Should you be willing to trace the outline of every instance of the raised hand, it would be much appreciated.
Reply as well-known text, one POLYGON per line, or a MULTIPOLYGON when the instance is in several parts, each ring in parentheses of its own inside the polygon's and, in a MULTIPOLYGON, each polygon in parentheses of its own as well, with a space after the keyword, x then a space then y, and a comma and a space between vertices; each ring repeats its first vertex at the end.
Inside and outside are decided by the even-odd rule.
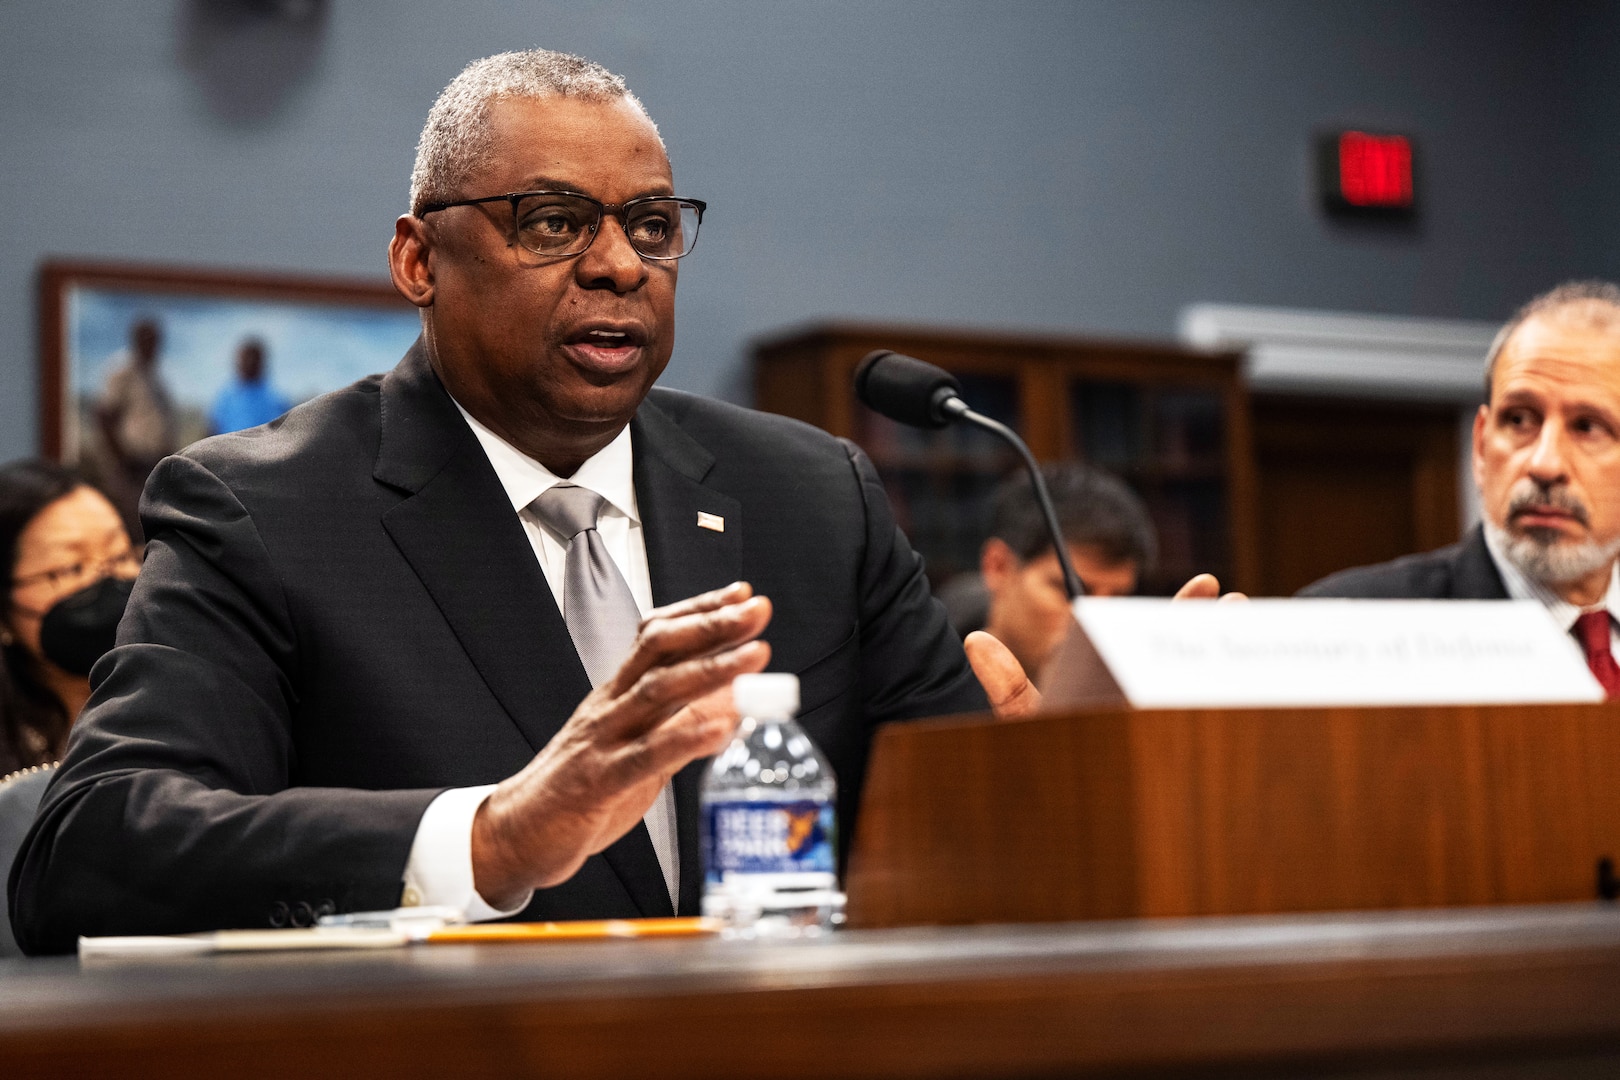
POLYGON ((664 784, 687 762, 721 751, 731 737, 737 718, 730 701, 729 684, 737 675, 762 671, 771 656, 768 644, 755 640, 772 617, 769 599, 754 596, 748 583, 738 583, 649 613, 642 622, 630 654, 612 679, 590 692, 563 727, 522 771, 500 784, 479 809, 473 825, 472 854, 475 888, 486 901, 501 908, 513 906, 532 890, 561 883, 576 873, 587 857, 607 847, 634 826, 650 808, 664 784))
POLYGON ((997 719, 1014 719, 1032 714, 1040 708, 1041 695, 1011 651, 997 638, 983 631, 974 631, 964 639, 964 647, 971 667, 986 693, 997 719))
MULTIPOLYGON (((1042 702, 1042 696, 1011 651, 998 639, 983 631, 973 631, 963 642, 970 665, 984 690, 998 719, 1014 719, 1038 712, 1042 702)), ((1211 574, 1198 574, 1183 585, 1174 596, 1176 600, 1218 599, 1222 601, 1245 600, 1246 595, 1235 592, 1221 594, 1218 580, 1211 574)))
POLYGON ((1177 600, 1200 599, 1218 599, 1224 601, 1247 600, 1246 594, 1235 592, 1221 593, 1219 582, 1214 575, 1204 573, 1196 575, 1190 579, 1178 590, 1173 599, 1177 600))

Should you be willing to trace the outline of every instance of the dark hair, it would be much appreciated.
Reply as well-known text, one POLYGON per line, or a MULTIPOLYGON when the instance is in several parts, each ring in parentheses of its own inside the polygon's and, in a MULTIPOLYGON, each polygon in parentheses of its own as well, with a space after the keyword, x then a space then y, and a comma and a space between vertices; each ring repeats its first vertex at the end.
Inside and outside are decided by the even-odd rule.
MULTIPOLYGON (((61 750, 73 718, 68 716, 62 703, 41 679, 36 661, 18 641, 11 640, 0 649, 0 774, 54 759, 61 750)), ((85 484, 75 473, 59 465, 41 460, 20 460, 0 467, 0 571, 4 572, 5 591, 0 600, 0 625, 8 629, 11 623, 12 583, 16 565, 18 541, 23 531, 44 508, 85 484)))
MULTIPOLYGON (((1069 545, 1095 545, 1108 560, 1134 561, 1143 575, 1152 570, 1157 558, 1157 538, 1143 503, 1122 480, 1097 468, 1071 463, 1042 466, 1042 475, 1047 483, 1060 526, 1069 545)), ((1051 549, 1050 537, 1027 475, 1021 470, 1000 483, 994 494, 991 535, 1007 544, 1020 560, 1028 561, 1051 549)))
POLYGON ((1485 365, 1485 398, 1487 405, 1491 397, 1494 368, 1500 354, 1514 333, 1529 319, 1564 307, 1587 304, 1612 309, 1607 322, 1620 321, 1620 287, 1607 281, 1592 279, 1565 282, 1529 301, 1519 309, 1497 333, 1488 350, 1485 365))

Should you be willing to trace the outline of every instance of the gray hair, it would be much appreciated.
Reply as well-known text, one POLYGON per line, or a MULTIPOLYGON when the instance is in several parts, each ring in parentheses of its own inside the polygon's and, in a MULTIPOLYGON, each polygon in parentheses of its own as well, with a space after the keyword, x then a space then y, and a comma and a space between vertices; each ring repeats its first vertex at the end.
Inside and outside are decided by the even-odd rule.
POLYGON ((1513 334, 1526 322, 1532 318, 1570 307, 1581 308, 1581 318, 1591 325, 1602 328, 1620 324, 1620 286, 1603 280, 1580 280, 1563 283, 1529 301, 1498 331, 1488 351, 1485 363, 1485 399, 1490 401, 1495 363, 1513 334))
POLYGON ((541 49, 502 53, 472 62, 450 82, 431 108, 420 137, 411 178, 410 203, 413 214, 430 202, 455 200, 468 177, 487 161, 490 153, 488 119, 492 104, 502 98, 541 98, 560 95, 591 103, 605 103, 624 98, 645 114, 645 109, 619 76, 593 62, 574 55, 541 49))

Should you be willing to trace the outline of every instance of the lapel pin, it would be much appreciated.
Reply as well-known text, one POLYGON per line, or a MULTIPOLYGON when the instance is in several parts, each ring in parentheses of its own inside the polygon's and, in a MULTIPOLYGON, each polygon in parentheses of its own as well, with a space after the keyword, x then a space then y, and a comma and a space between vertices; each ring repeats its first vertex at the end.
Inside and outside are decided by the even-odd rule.
POLYGON ((697 525, 701 528, 723 533, 725 525, 724 517, 700 511, 697 514, 697 525))

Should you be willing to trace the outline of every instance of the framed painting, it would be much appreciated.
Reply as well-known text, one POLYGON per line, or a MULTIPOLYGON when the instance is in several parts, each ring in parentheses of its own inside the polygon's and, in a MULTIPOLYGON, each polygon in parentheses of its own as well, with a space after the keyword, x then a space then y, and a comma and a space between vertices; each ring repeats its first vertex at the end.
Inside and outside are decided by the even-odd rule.
POLYGON ((51 262, 40 271, 40 449, 44 456, 73 465, 105 490, 132 524, 141 486, 157 460, 205 436, 266 423, 300 402, 394 366, 421 331, 417 310, 383 282, 163 268, 51 262))

